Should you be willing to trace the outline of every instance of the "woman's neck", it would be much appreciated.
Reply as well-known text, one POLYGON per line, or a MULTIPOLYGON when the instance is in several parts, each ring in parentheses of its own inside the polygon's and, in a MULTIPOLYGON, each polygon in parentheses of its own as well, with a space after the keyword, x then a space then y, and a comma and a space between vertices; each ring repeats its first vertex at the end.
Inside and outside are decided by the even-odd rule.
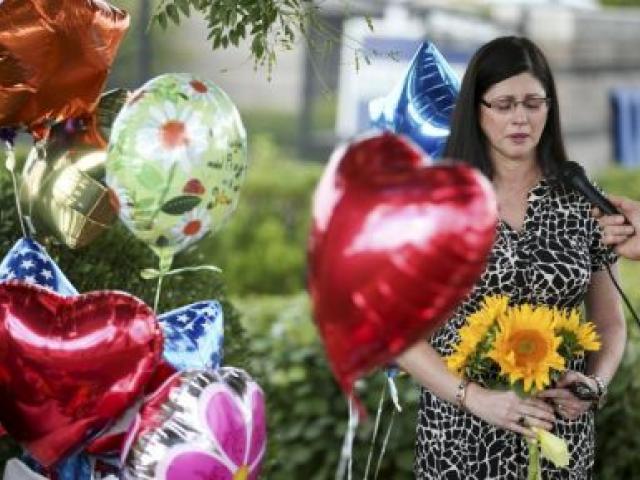
POLYGON ((501 190, 515 190, 529 189, 539 182, 542 177, 542 173, 535 159, 533 158, 529 160, 519 159, 521 160, 510 160, 494 161, 493 183, 495 188, 501 190))

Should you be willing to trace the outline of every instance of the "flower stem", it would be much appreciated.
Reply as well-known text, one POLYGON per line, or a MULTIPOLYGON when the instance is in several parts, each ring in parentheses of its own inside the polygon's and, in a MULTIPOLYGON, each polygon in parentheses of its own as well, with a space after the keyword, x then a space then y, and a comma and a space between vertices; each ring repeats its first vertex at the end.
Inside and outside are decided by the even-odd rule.
POLYGON ((528 439, 527 442, 529 449, 529 460, 527 480, 542 480, 540 464, 540 454, 539 445, 537 439, 528 439))

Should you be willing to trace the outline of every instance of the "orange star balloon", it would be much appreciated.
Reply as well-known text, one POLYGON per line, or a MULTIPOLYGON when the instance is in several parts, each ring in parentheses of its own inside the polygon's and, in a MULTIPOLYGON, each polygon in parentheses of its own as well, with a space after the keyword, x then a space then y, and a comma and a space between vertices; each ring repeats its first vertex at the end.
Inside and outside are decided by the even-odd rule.
POLYGON ((127 13, 100 0, 0 0, 0 127, 25 127, 37 137, 42 136, 48 123, 68 118, 92 115, 121 40, 129 25, 129 17, 127 13))

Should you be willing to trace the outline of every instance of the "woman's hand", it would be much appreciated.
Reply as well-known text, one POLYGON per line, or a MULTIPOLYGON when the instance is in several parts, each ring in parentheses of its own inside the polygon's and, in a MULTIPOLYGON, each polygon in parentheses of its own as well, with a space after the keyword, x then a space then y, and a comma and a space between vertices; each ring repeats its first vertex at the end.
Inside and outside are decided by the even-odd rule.
POLYGON ((565 373, 556 384, 554 388, 548 389, 541 392, 536 395, 538 398, 550 400, 556 407, 556 411, 563 417, 568 420, 574 420, 589 410, 592 406, 592 402, 580 400, 568 389, 569 385, 575 382, 581 382, 587 384, 593 391, 598 391, 598 387, 595 381, 581 373, 569 370, 565 373))
POLYGON ((538 427, 550 431, 556 419, 552 407, 543 400, 536 398, 521 398, 513 391, 501 391, 486 389, 474 383, 470 383, 467 389, 465 404, 466 408, 472 413, 493 425, 533 438, 535 435, 529 427, 538 427))

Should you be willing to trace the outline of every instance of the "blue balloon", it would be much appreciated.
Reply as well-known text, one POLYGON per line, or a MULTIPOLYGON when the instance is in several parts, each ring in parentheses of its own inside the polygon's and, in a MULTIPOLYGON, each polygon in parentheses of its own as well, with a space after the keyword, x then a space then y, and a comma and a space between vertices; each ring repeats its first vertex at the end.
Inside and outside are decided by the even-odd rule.
POLYGON ((442 55, 432 43, 424 41, 412 60, 404 78, 387 96, 372 100, 369 105, 369 116, 372 127, 390 131, 407 136, 417 144, 433 159, 441 158, 449 133, 450 119, 460 87, 460 80, 442 55))
POLYGON ((218 301, 204 301, 182 307, 159 316, 158 321, 164 333, 164 345, 163 356, 165 360, 178 370, 194 369, 219 368, 222 360, 223 341, 224 337, 223 324, 223 309, 218 301))
POLYGON ((58 480, 89 480, 93 478, 93 467, 89 457, 85 454, 78 454, 64 459, 57 467, 58 480))
MULTIPOLYGON (((57 480, 91 480, 93 469, 91 462, 88 456, 84 454, 76 454, 63 459, 56 467, 57 480)), ((32 471, 40 475, 46 475, 45 469, 39 465, 36 461, 27 455, 23 455, 22 460, 25 466, 29 467, 32 471)))
POLYGON ((0 281, 19 280, 35 284, 50 289, 63 296, 77 296, 78 292, 41 245, 29 238, 20 238, 0 263, 0 281))

